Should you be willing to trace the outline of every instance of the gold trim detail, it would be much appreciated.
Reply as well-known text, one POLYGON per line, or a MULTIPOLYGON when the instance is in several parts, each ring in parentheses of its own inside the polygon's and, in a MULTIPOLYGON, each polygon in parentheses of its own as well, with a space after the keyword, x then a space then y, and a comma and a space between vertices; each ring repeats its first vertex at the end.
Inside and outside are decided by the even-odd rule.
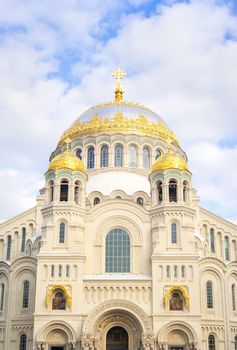
POLYGON ((188 308, 189 306, 189 297, 184 287, 180 286, 171 286, 165 295, 164 298, 164 307, 167 309, 169 305, 168 304, 171 297, 171 295, 174 291, 178 291, 181 292, 185 302, 185 307, 188 308))
POLYGON ((123 99, 123 92, 124 92, 121 85, 121 79, 123 79, 126 75, 126 73, 119 68, 113 72, 112 75, 116 80, 115 98, 115 100, 117 103, 121 103, 123 99))
POLYGON ((59 289, 63 291, 66 299, 66 305, 71 308, 72 298, 71 294, 69 290, 69 286, 59 285, 53 285, 52 287, 48 286, 47 291, 45 302, 47 308, 49 308, 51 304, 52 300, 53 294, 55 291, 55 290, 59 289))
POLYGON ((71 127, 63 133, 58 143, 58 146, 62 145, 65 138, 69 137, 73 139, 80 136, 84 136, 92 134, 105 133, 114 133, 118 132, 131 133, 139 133, 145 135, 156 137, 160 138, 166 141, 170 140, 178 145, 178 141, 175 135, 172 131, 168 129, 162 121, 158 122, 149 122, 147 118, 143 115, 141 115, 136 119, 129 119, 123 116, 123 115, 120 111, 111 119, 106 118, 102 119, 97 115, 93 115, 89 121, 82 123, 79 121, 75 121, 71 127))

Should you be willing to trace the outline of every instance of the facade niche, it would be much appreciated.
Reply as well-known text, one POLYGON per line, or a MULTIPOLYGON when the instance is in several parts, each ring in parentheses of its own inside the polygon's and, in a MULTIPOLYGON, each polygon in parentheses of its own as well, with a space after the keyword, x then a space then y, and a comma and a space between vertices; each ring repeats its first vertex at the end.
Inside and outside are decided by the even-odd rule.
POLYGON ((184 308, 184 304, 183 295, 178 291, 174 291, 171 295, 171 297, 169 301, 169 310, 174 311, 182 311, 184 308))
POLYGON ((66 308, 66 299, 64 293, 61 289, 57 289, 54 294, 54 296, 52 302, 52 309, 55 310, 65 310, 66 308))

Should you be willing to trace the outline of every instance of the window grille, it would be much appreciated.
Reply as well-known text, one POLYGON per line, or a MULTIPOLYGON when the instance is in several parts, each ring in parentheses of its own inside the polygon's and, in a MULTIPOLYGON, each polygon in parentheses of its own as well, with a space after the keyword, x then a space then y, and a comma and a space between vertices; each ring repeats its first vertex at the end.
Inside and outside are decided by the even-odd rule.
POLYGON ((215 337, 213 335, 209 335, 208 340, 208 350, 216 350, 215 341, 215 337))
POLYGON ((232 307, 233 311, 236 311, 236 288, 235 284, 232 284, 231 288, 232 294, 232 307))
POLYGON ((108 150, 108 146, 105 145, 101 147, 101 151, 100 164, 101 167, 108 167, 108 156, 109 158, 108 150))
POLYGON ((171 228, 171 243, 173 244, 177 244, 177 225, 174 223, 172 223, 171 228))
POLYGON ((225 260, 229 261, 230 259, 229 244, 229 238, 227 236, 224 238, 225 252, 225 260))
POLYGON ((25 252, 25 248, 26 238, 26 229, 24 226, 22 229, 22 235, 21 248, 21 252, 25 252))
POLYGON ((26 350, 27 340, 27 336, 24 334, 22 334, 20 338, 20 343, 19 350, 26 350))
POLYGON ((117 228, 112 230, 107 234, 106 241, 106 257, 105 272, 130 272, 130 240, 129 236, 125 230, 117 228))
POLYGON ((24 308, 28 308, 29 304, 29 281, 24 281, 23 284, 23 302, 22 307, 24 308))
POLYGON ((91 147, 88 149, 87 156, 87 168, 90 169, 94 168, 95 159, 93 158, 95 158, 94 155, 94 149, 95 148, 91 147))
POLYGON ((11 237, 9 234, 7 237, 7 249, 6 260, 10 260, 11 254, 11 237))
POLYGON ((59 236, 59 243, 65 243, 65 223, 60 223, 59 236))
POLYGON ((148 147, 144 147, 143 150, 143 168, 145 169, 149 169, 150 167, 150 151, 148 147))
POLYGON ((212 282, 210 281, 209 280, 206 284, 206 290, 207 304, 207 308, 213 308, 213 295, 212 282))
POLYGON ((210 230, 210 249, 212 253, 215 253, 215 235, 214 230, 212 227, 210 230))
POLYGON ((119 167, 123 166, 123 149, 122 145, 116 145, 115 150, 115 167, 119 167))

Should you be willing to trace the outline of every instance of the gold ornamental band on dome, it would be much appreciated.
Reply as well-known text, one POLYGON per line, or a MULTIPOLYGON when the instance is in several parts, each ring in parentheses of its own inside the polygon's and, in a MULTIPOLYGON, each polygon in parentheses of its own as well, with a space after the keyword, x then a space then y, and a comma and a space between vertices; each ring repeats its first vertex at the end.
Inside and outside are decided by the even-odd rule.
POLYGON ((180 286, 174 286, 170 287, 164 297, 164 307, 167 308, 168 308, 172 293, 176 291, 179 291, 182 295, 184 299, 185 303, 185 307, 188 308, 189 306, 189 297, 184 287, 180 286))
POLYGON ((175 135, 172 131, 168 129, 162 121, 156 122, 150 122, 144 115, 140 115, 137 119, 132 119, 126 118, 120 111, 111 119, 106 118, 102 119, 99 115, 94 115, 87 121, 82 123, 79 121, 75 121, 71 127, 63 133, 58 143, 58 146, 62 145, 66 137, 70 137, 72 139, 83 136, 105 133, 123 133, 127 134, 138 133, 144 135, 160 138, 166 141, 170 139, 172 143, 178 144, 178 141, 175 135))

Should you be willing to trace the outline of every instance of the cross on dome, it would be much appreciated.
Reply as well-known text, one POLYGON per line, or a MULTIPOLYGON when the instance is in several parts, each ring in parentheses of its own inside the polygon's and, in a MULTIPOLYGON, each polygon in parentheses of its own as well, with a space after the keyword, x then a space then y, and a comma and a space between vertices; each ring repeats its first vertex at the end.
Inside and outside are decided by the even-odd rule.
POLYGON ((118 103, 122 102, 123 96, 123 92, 121 84, 121 79, 123 79, 126 75, 126 73, 120 68, 119 68, 113 72, 112 75, 116 80, 115 98, 116 102, 118 103))

